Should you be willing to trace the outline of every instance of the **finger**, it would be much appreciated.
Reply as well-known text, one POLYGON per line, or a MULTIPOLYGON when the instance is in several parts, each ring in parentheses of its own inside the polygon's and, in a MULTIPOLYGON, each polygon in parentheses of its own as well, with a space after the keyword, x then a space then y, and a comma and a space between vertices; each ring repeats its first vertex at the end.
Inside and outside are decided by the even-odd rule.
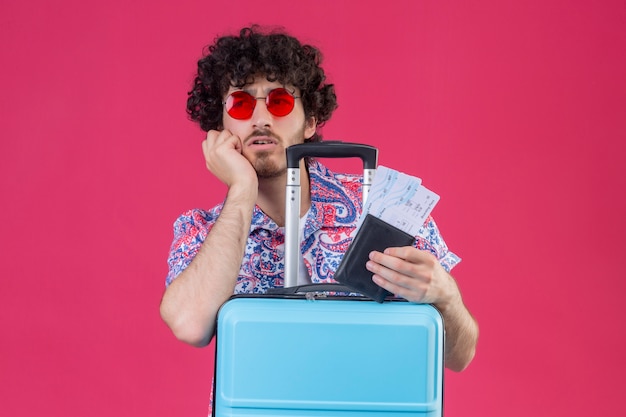
POLYGON ((206 135, 206 137, 204 141, 203 139, 202 145, 202 149, 206 159, 206 156, 207 158, 209 152, 216 144, 218 138, 221 133, 220 131, 214 130, 209 130, 206 135))
POLYGON ((223 151, 229 151, 234 149, 241 153, 242 149, 241 143, 238 137, 227 130, 220 131, 212 130, 207 132, 207 136, 202 145, 205 158, 207 158, 211 155, 215 155, 216 157, 223 151))
POLYGON ((424 302, 426 294, 426 290, 424 288, 411 286, 407 287, 388 280, 382 276, 375 273, 372 277, 372 281, 381 287, 393 294, 397 297, 401 297, 413 302, 424 302))
MULTIPOLYGON (((411 288, 413 279, 404 271, 409 269, 409 268, 401 266, 401 263, 407 263, 399 259, 379 254, 383 256, 380 257, 385 263, 375 260, 371 260, 366 263, 366 268, 375 275, 396 287, 411 288)), ((389 288, 383 287, 387 289, 391 291, 389 288)), ((378 258, 376 255, 374 258, 378 258)))
POLYGON ((224 145, 231 149, 235 149, 241 154, 243 150, 243 145, 241 140, 239 136, 232 134, 229 130, 224 130, 220 132, 217 138, 217 145, 224 145))
POLYGON ((212 130, 207 131, 205 142, 206 141, 212 144, 217 143, 219 138, 222 137, 225 131, 213 130, 212 130))
POLYGON ((370 253, 370 260, 392 271, 396 271, 404 275, 415 277, 421 276, 425 272, 424 264, 419 257, 417 257, 410 253, 411 249, 417 251, 417 249, 410 247, 406 248, 393 248, 393 250, 387 250, 383 253, 375 251, 370 253))
POLYGON ((372 281, 379 286, 393 294, 397 297, 400 296, 399 292, 402 292, 402 288, 385 279, 382 276, 375 274, 373 275, 372 276, 372 281))
POLYGON ((402 259, 415 264, 422 263, 430 264, 432 267, 437 260, 435 256, 430 252, 418 249, 412 246, 405 246, 401 247, 393 247, 387 248, 383 254, 402 259))

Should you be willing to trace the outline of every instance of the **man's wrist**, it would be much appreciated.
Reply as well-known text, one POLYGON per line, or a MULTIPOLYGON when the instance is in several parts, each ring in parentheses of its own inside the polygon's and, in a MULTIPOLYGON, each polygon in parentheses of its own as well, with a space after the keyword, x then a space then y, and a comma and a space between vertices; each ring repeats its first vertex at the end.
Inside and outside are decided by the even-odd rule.
POLYGON ((245 184, 235 184, 230 186, 227 195, 227 199, 233 199, 239 202, 255 202, 258 194, 258 188, 253 182, 245 184))

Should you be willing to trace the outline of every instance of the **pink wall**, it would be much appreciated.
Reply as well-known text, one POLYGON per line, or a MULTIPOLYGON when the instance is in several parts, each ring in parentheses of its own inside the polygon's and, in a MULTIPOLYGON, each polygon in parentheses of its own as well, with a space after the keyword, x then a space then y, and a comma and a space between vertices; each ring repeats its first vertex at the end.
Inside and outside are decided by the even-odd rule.
POLYGON ((625 367, 624 280, 626 89, 626 7, 623 1, 528 0, 353 2, 276 0, 272 2, 234 1, 35 1, 4 0, 0 5, 0 161, 2 286, 0 290, 0 415, 9 416, 205 416, 212 369, 211 350, 190 348, 175 340, 158 316, 158 305, 162 294, 173 219, 186 208, 211 206, 221 199, 224 189, 204 170, 200 146, 202 132, 185 118, 184 104, 197 57, 215 35, 252 22, 284 25, 294 34, 323 48, 328 75, 337 87, 341 107, 324 131, 326 138, 368 142, 380 147, 382 163, 419 176, 443 198, 434 212, 449 245, 465 259, 455 272, 467 302, 482 326, 478 355, 466 373, 446 375, 446 415, 451 416, 601 416, 621 409, 625 367))

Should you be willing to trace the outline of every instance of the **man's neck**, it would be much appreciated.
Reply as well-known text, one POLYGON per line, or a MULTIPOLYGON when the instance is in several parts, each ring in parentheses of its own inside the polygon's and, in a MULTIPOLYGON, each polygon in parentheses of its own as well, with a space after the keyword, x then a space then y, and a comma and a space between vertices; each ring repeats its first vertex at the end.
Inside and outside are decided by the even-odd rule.
MULTIPOLYGON (((286 173, 280 177, 270 178, 259 178, 259 182, 257 204, 261 210, 273 220, 277 225, 281 227, 285 226, 285 204, 286 182, 286 173)), ((308 172, 305 167, 303 160, 300 165, 300 179, 301 197, 300 218, 309 210, 311 202, 310 197, 310 188, 308 172)))

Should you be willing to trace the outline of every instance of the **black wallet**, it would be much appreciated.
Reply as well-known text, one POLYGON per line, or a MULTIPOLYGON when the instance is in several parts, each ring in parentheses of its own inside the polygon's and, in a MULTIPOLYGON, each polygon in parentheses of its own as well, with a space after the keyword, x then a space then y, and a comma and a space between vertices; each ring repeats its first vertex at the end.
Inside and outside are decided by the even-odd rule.
POLYGON ((415 237, 368 213, 360 228, 345 254, 334 276, 335 280, 376 301, 382 303, 386 296, 391 295, 388 291, 379 286, 372 281, 372 273, 365 268, 369 258, 369 253, 373 250, 383 252, 386 248, 413 245, 415 237))

